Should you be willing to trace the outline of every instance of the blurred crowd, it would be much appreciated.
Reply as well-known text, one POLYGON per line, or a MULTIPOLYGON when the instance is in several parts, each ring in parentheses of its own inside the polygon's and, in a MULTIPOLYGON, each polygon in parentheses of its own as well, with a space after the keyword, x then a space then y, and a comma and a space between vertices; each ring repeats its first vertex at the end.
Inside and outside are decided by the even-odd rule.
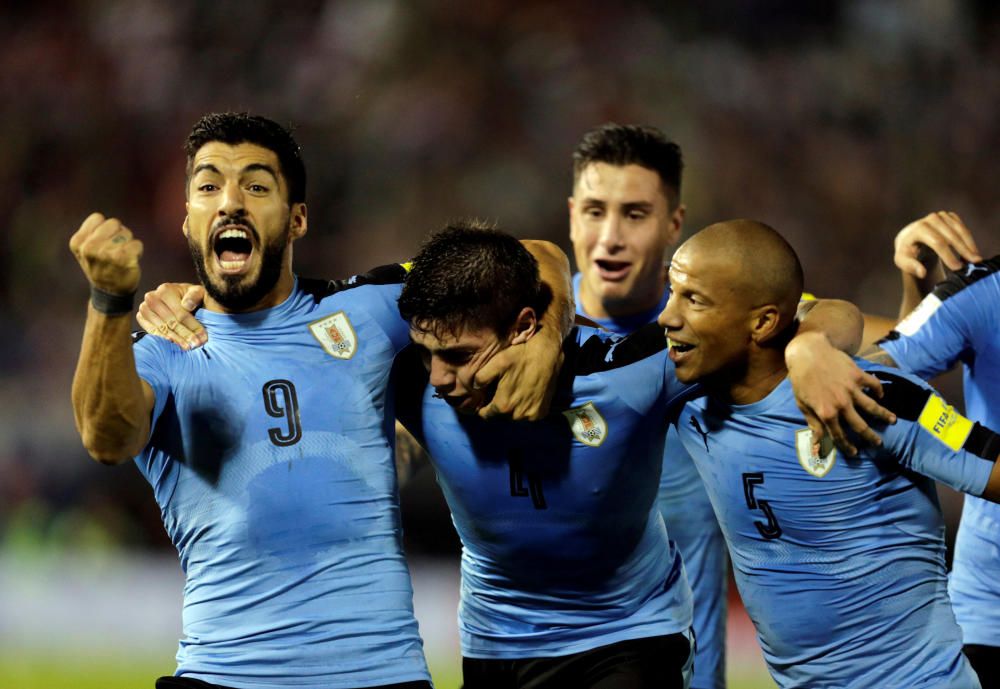
MULTIPOLYGON (((184 172, 182 140, 197 116, 212 110, 250 110, 294 125, 309 169, 310 232, 296 259, 300 275, 340 277, 410 255, 427 232, 460 215, 487 217, 517 235, 552 239, 568 248, 566 211, 572 148, 583 132, 604 120, 658 125, 682 146, 686 159, 687 233, 715 220, 740 216, 766 221, 787 235, 803 259, 811 292, 853 300, 866 310, 892 316, 900 293, 891 262, 891 239, 902 225, 932 210, 958 210, 988 256, 1000 252, 1000 199, 994 187, 1000 136, 1000 8, 989 0, 701 1, 693 3, 550 1, 319 0, 197 3, 193 0, 81 0, 22 4, 0 10, 0 308, 0 554, 117 547, 170 548, 148 488, 134 469, 101 467, 87 458, 76 436, 69 401, 69 386, 85 314, 86 284, 67 248, 68 237, 91 210, 119 217, 144 241, 143 287, 194 277, 182 236, 184 172)), ((404 494, 411 547, 428 550, 453 548, 454 539, 429 477, 404 494)))

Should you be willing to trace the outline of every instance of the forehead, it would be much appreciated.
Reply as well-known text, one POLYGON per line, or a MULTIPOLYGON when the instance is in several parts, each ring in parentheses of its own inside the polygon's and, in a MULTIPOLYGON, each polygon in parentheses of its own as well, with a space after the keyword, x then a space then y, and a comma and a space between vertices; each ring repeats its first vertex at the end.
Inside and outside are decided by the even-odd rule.
POLYGON ((620 166, 602 162, 587 164, 581 171, 574 189, 574 196, 581 197, 604 198, 627 200, 641 200, 651 203, 661 199, 666 204, 665 190, 657 171, 635 164, 620 166))
POLYGON ((277 154, 273 151, 260 145, 245 142, 234 145, 216 141, 212 141, 205 144, 197 151, 192 159, 192 169, 196 171, 199 166, 210 165, 214 167, 224 174, 241 171, 249 165, 266 165, 280 174, 280 165, 277 154))
POLYGON ((477 329, 463 328, 459 333, 453 333, 435 323, 421 323, 421 330, 411 326, 410 333, 412 339, 415 343, 432 351, 450 349, 468 349, 477 350, 491 343, 497 337, 487 328, 477 329))
POLYGON ((672 257, 668 272, 672 289, 689 289, 708 294, 720 296, 738 292, 740 287, 739 272, 740 267, 737 262, 722 260, 712 248, 702 243, 696 246, 689 242, 681 246, 672 257))

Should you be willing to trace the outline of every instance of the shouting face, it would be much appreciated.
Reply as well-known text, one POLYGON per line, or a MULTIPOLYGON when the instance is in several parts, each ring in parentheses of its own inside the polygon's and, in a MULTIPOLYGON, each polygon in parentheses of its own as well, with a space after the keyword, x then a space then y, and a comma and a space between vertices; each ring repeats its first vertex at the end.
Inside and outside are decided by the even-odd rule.
POLYGON ((184 229, 199 277, 207 292, 206 305, 224 311, 237 312, 269 307, 281 302, 290 292, 292 283, 290 243, 306 232, 305 204, 300 203, 289 205, 287 187, 277 156, 273 151, 255 144, 243 143, 234 145, 210 141, 198 150, 192 161, 188 190, 187 216, 184 223, 184 229))

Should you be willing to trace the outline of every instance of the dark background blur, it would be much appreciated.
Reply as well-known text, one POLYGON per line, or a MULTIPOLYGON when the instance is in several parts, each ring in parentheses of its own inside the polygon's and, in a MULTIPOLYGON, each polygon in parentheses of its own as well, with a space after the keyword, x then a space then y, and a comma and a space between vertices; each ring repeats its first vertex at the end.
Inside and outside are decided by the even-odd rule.
MULTIPOLYGON (((86 284, 66 245, 69 237, 91 210, 119 217, 145 242, 142 289, 167 280, 194 279, 180 229, 184 213, 182 141, 194 120, 209 110, 247 109, 295 126, 309 169, 310 232, 295 257, 300 275, 339 277, 412 254, 424 234, 457 215, 484 215, 518 236, 548 238, 569 249, 565 200, 570 191, 570 151, 585 130, 607 120, 655 124, 682 144, 687 165, 682 197, 688 208, 686 234, 710 222, 738 216, 762 219, 787 234, 803 259, 811 292, 850 299, 868 311, 892 316, 900 293, 891 260, 892 237, 904 224, 932 210, 955 209, 965 218, 989 256, 999 250, 1000 197, 995 193, 1000 139, 1000 11, 996 2, 966 0, 644 3, 355 0, 295 2, 77 1, 0 9, 0 347, 0 558, 65 549, 169 549, 149 489, 132 467, 104 468, 88 460, 76 436, 69 403, 69 387, 85 314, 86 284)), ((404 491, 408 549, 417 553, 451 551, 455 541, 429 474, 404 491)))

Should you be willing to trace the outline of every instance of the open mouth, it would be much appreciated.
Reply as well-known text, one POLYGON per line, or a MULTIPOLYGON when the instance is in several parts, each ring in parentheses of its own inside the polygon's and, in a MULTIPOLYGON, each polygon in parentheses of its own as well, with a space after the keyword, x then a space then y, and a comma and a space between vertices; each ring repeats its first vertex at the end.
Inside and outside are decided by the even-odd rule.
POLYGON ((620 280, 627 276, 631 267, 631 263, 623 261, 618 261, 603 259, 594 260, 594 264, 597 269, 598 273, 602 279, 612 281, 620 280))
POLYGON ((695 348, 695 345, 679 342, 668 337, 669 356, 672 361, 676 362, 681 359, 695 348))
POLYGON ((253 253, 254 247, 250 231, 242 226, 230 225, 225 227, 215 236, 213 249, 222 272, 237 274, 243 272, 249 267, 249 263, 253 253))

